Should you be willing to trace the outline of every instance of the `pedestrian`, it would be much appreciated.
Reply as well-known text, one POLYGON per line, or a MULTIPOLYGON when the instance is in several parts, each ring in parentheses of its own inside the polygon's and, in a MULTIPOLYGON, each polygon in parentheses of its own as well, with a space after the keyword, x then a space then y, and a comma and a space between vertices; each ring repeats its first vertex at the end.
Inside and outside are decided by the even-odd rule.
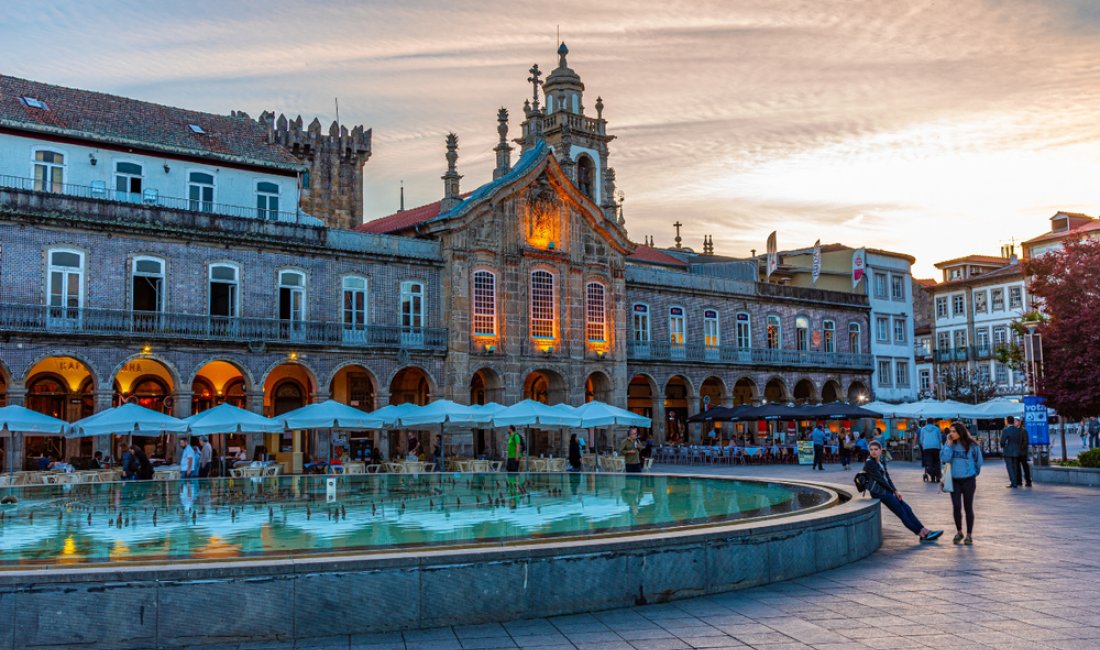
POLYGON ((568 462, 570 466, 570 471, 579 471, 582 469, 581 452, 580 443, 577 434, 573 433, 570 438, 568 452, 568 462))
POLYGON ((620 447, 620 451, 624 459, 625 469, 625 473, 640 473, 642 469, 642 465, 638 443, 638 431, 637 427, 630 427, 628 431, 628 435, 623 441, 620 447))
POLYGON ((865 436, 861 435, 856 440, 855 444, 858 454, 858 462, 865 462, 868 457, 868 441, 865 436))
POLYGON ((121 476, 122 480, 135 480, 138 478, 136 470, 137 464, 133 455, 126 445, 122 445, 119 449, 121 476))
POLYGON ((520 464, 520 454, 524 446, 522 438, 518 433, 515 426, 511 425, 508 429, 508 434, 506 452, 506 472, 518 472, 520 464))
POLYGON ((904 500, 889 476, 887 462, 883 456, 883 448, 880 442, 873 441, 869 443, 869 457, 863 467, 870 493, 895 514, 909 530, 918 536, 921 542, 929 542, 933 541, 942 535, 943 530, 930 530, 922 524, 910 507, 904 500))
POLYGON ((199 467, 199 477, 204 478, 209 477, 211 472, 213 460, 213 447, 206 436, 200 436, 199 467))
POLYGON ((407 437, 406 454, 406 461, 413 462, 419 461, 419 456, 421 449, 419 439, 415 434, 411 433, 407 437))
POLYGON ((826 434, 822 426, 818 423, 811 432, 810 436, 813 446, 813 469, 824 471, 824 446, 826 438, 826 434))
POLYGON ((922 451, 922 457, 925 473, 929 482, 938 483, 942 480, 940 452, 943 441, 940 429, 929 420, 921 420, 921 427, 918 431, 918 438, 922 451))
POLYGON ((1006 426, 1003 430, 1001 436, 1001 448, 1010 482, 1007 488, 1018 488, 1021 482, 1018 472, 1019 457, 1026 447, 1026 443, 1023 439, 1026 435, 1020 427, 1015 426, 1015 418, 1006 418, 1006 426))
POLYGON ((1027 487, 1032 487, 1031 470, 1029 462, 1029 448, 1030 442, 1028 432, 1022 425, 1022 420, 1018 417, 1014 419, 1014 425, 1021 430, 1021 442, 1022 444, 1021 453, 1017 458, 1017 476, 1023 478, 1023 484, 1027 487))
POLYGON ((976 486, 976 479, 981 470, 983 457, 980 446, 961 422, 954 422, 951 427, 948 438, 941 451, 941 460, 945 463, 949 463, 952 482, 951 498, 954 522, 956 526, 956 534, 953 540, 954 544, 963 543, 970 546, 973 542, 972 537, 974 522, 973 502, 976 486), (965 507, 966 518, 966 533, 963 537, 962 512, 965 507))
POLYGON ((838 451, 843 470, 848 470, 850 465, 852 450, 855 442, 849 429, 845 428, 840 436, 838 436, 838 451))
POLYGON ((140 480, 151 480, 154 475, 154 469, 143 449, 139 445, 131 444, 128 452, 132 454, 133 458, 136 463, 136 477, 131 477, 140 480))
POLYGON ((434 445, 432 452, 432 457, 437 471, 444 471, 443 462, 444 458, 443 453, 443 443, 440 434, 436 434, 434 445))
POLYGON ((1082 419, 1077 426, 1077 432, 1079 436, 1082 450, 1087 449, 1088 432, 1087 427, 1087 419, 1082 419))
POLYGON ((198 459, 194 449, 187 438, 182 437, 179 439, 180 447, 180 454, 178 460, 181 478, 193 478, 197 477, 198 463, 198 459))
POLYGON ((1088 420, 1087 430, 1089 435, 1089 448, 1094 449, 1100 447, 1100 419, 1099 421, 1095 415, 1088 420))

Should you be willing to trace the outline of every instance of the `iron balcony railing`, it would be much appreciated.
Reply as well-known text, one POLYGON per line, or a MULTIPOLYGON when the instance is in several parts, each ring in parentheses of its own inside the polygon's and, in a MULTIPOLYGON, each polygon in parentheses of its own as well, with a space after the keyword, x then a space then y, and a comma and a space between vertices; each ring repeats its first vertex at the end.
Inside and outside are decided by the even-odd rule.
POLYGON ((952 362, 967 361, 970 355, 969 347, 959 347, 957 348, 940 348, 936 349, 934 354, 936 362, 952 362))
POLYGON ((0 186, 27 191, 31 191, 127 204, 137 206, 160 207, 175 210, 208 213, 234 217, 291 223, 300 223, 302 214, 297 211, 283 211, 216 203, 208 201, 162 196, 156 188, 147 188, 138 193, 110 189, 106 183, 96 182, 90 186, 56 183, 44 183, 33 178, 5 175, 0 175, 0 186))
POLYGON ((256 343, 291 343, 308 346, 335 346, 353 348, 394 348, 444 350, 447 344, 447 328, 409 328, 392 325, 363 325, 345 327, 343 322, 212 316, 206 315, 15 304, 0 304, 0 331, 101 336, 119 336, 144 340, 217 340, 256 343))
POLYGON ((759 348, 747 348, 725 345, 710 346, 700 343, 673 344, 669 342, 651 342, 628 341, 627 348, 628 359, 632 361, 684 361, 720 364, 842 368, 871 368, 873 359, 870 354, 759 348))

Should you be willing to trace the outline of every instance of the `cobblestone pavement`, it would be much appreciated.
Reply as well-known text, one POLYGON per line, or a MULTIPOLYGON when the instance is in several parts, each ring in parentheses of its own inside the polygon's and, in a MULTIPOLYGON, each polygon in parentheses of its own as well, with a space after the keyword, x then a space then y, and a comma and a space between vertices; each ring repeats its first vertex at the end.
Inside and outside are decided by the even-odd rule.
MULTIPOLYGON (((884 538, 882 549, 861 562, 800 579, 752 589, 661 604, 569 616, 375 635, 312 640, 295 644, 243 644, 235 648, 361 649, 560 648, 641 649, 701 648, 815 649, 903 648, 1096 649, 1100 641, 1100 491, 1081 487, 1038 485, 1030 489, 1008 489, 1003 462, 991 460, 979 478, 976 500, 977 520, 973 546, 954 546, 949 498, 932 485, 922 484, 919 465, 897 462, 890 467, 901 492, 927 526, 947 531, 938 543, 921 545, 888 510, 883 512, 884 538)), ((712 467, 658 466, 657 471, 748 475, 752 477, 795 478, 848 484, 853 472, 830 466, 823 472, 797 466, 712 467)))

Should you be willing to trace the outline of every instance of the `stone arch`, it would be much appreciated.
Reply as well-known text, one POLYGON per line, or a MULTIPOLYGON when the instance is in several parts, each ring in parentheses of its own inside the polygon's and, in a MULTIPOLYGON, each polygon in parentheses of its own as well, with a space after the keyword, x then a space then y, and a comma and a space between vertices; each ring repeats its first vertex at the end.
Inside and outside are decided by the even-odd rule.
POLYGON ((238 370, 245 381, 245 386, 247 390, 253 390, 257 384, 251 369, 246 362, 233 355, 212 355, 204 358, 196 364, 194 366, 187 383, 188 386, 193 383, 205 367, 211 363, 218 362, 226 363, 233 366, 238 370))
POLYGON ((191 406, 190 413, 193 415, 223 403, 227 403, 242 408, 248 408, 248 399, 256 393, 256 387, 251 373, 244 364, 233 358, 210 357, 197 366, 193 372, 189 384, 180 387, 191 392, 191 406))
POLYGON ((472 375, 469 383, 470 395, 470 404, 483 404, 493 402, 499 403, 503 401, 504 388, 502 376, 497 370, 489 366, 484 366, 477 369, 472 375))
POLYGON ((691 414, 691 404, 695 397, 695 391, 689 378, 685 375, 677 374, 669 377, 664 386, 663 393, 665 412, 665 423, 666 439, 671 442, 684 441, 688 438, 687 419, 691 414))
POLYGON ((591 373, 589 373, 585 381, 585 402, 596 400, 606 403, 611 403, 613 396, 613 383, 611 379, 605 372, 597 370, 591 373))
POLYGON ((156 354, 134 354, 125 358, 114 367, 110 375, 111 380, 115 381, 118 376, 130 363, 138 361, 151 361, 156 363, 163 367, 167 373, 171 384, 169 387, 170 392, 175 392, 180 390, 181 384, 180 373, 177 367, 171 362, 156 354))
POLYGON ((523 398, 544 402, 551 405, 565 402, 568 395, 565 381, 561 374, 555 370, 543 368, 531 371, 524 379, 523 388, 523 398))
POLYGON ((780 376, 774 376, 768 380, 765 386, 763 397, 764 401, 769 402, 787 402, 790 398, 785 381, 780 376))
POLYGON ((760 399, 759 389, 755 381, 745 375, 736 380, 734 385, 732 394, 734 406, 745 404, 752 404, 760 399))
MULTIPOLYGON (((636 373, 631 378, 627 388, 627 409, 655 420, 658 411, 656 401, 658 394, 658 385, 654 378, 646 373, 636 373)), ((653 422, 659 426, 660 422, 653 422)))
POLYGON ((848 402, 858 404, 870 400, 870 393, 866 384, 861 381, 857 380, 850 383, 847 392, 848 402))
POLYGON ((421 405, 427 404, 430 399, 436 395, 436 384, 429 371, 419 366, 413 365, 407 365, 395 370, 390 376, 388 384, 390 403, 395 404, 410 402, 417 403, 421 405))
POLYGON ((379 390, 379 383, 374 373, 363 363, 351 361, 338 364, 328 375, 326 384, 330 398, 365 411, 375 410, 378 406, 377 402, 379 390))
POLYGON ((44 361, 51 358, 71 358, 81 363, 87 370, 93 381, 93 390, 97 389, 103 384, 101 371, 96 364, 91 363, 88 359, 79 353, 75 353, 70 350, 63 349, 50 352, 45 352, 35 356, 27 366, 23 372, 21 379, 21 383, 25 384, 30 379, 35 368, 44 361))
POLYGON ((262 374, 262 382, 258 384, 266 388, 274 372, 284 365, 298 367, 308 378, 314 391, 320 386, 317 373, 309 364, 301 361, 293 361, 283 358, 269 364, 262 374))
POLYGON ((795 384, 792 397, 797 404, 813 403, 818 401, 816 387, 810 378, 801 378, 795 384))
POLYGON ((829 379, 823 384, 821 392, 821 402, 826 403, 841 401, 841 388, 839 382, 834 379, 829 379))

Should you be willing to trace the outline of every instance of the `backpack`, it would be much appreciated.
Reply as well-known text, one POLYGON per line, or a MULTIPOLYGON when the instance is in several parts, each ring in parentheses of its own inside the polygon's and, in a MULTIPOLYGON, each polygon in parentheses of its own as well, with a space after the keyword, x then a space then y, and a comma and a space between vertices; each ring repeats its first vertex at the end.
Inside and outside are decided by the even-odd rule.
POLYGON ((869 477, 865 471, 861 471, 854 474, 853 481, 858 492, 862 495, 869 489, 869 477))

